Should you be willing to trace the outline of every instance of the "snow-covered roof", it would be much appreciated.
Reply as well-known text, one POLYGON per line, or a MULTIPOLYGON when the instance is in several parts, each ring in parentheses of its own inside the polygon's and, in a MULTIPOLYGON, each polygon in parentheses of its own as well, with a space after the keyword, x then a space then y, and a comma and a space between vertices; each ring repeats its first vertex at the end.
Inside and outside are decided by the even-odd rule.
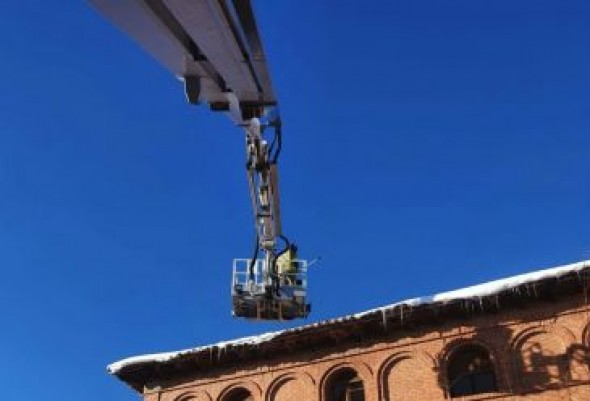
POLYGON ((362 312, 354 315, 356 317, 360 317, 370 313, 386 310, 401 305, 412 306, 412 307, 425 304, 440 303, 445 303, 463 299, 470 299, 487 297, 524 285, 550 278, 557 278, 565 274, 574 272, 578 272, 586 268, 590 268, 590 260, 575 263, 531 272, 476 285, 428 296, 420 297, 409 299, 392 304, 362 312))
POLYGON ((238 339, 220 342, 214 344, 202 346, 176 351, 142 355, 130 357, 113 363, 107 366, 108 373, 115 374, 125 367, 148 362, 166 362, 181 356, 195 353, 215 348, 222 349, 228 346, 255 345, 269 341, 284 331, 277 331, 254 336, 244 337, 238 339))
POLYGON ((400 307, 414 308, 422 305, 435 304, 444 304, 460 300, 475 299, 480 299, 502 293, 529 284, 535 283, 546 279, 557 278, 567 274, 579 272, 590 267, 590 260, 575 263, 536 271, 460 289, 428 296, 409 299, 359 313, 286 330, 266 333, 256 336, 245 337, 233 340, 171 352, 142 355, 127 358, 110 364, 107 368, 109 373, 116 375, 124 369, 144 364, 163 363, 175 360, 181 357, 206 351, 219 350, 229 347, 254 346, 270 342, 279 336, 288 333, 300 331, 315 327, 326 326, 338 322, 359 319, 375 313, 386 313, 400 307))

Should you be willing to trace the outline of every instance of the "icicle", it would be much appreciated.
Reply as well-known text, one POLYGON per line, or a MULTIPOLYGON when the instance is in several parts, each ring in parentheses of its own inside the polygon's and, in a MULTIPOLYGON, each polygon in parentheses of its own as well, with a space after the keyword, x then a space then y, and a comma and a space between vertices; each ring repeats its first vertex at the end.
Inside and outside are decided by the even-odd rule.
POLYGON ((400 305, 400 321, 401 325, 403 325, 404 317, 403 305, 404 304, 400 305))
POLYGON ((483 297, 479 297, 479 303, 481 311, 484 311, 483 301, 483 297))

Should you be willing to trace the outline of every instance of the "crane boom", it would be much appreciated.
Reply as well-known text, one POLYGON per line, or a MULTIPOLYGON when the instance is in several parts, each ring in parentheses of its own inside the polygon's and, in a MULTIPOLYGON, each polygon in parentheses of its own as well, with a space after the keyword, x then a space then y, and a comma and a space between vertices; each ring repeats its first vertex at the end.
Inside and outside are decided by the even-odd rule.
POLYGON ((233 312, 235 316, 256 319, 289 319, 306 317, 311 307, 306 302, 306 262, 296 258, 296 248, 282 233, 278 179, 278 159, 282 147, 281 122, 266 60, 250 0, 89 0, 96 8, 136 41, 150 54, 172 73, 183 81, 186 98, 192 104, 207 104, 211 110, 225 112, 245 131, 246 153, 246 168, 257 238, 254 256, 250 259, 238 259, 234 261, 232 288, 233 312), (273 133, 272 139, 267 137, 269 131, 273 133))

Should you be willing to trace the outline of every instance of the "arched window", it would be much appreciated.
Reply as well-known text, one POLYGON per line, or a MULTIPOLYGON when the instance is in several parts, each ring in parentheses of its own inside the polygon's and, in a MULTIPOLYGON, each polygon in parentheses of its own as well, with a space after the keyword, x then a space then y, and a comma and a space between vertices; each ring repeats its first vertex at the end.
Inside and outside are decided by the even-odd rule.
POLYGON ((233 390, 223 398, 223 401, 253 401, 253 398, 251 394, 248 390, 242 388, 238 388, 233 390))
POLYGON ((451 355, 448 361, 447 370, 450 393, 451 397, 456 397, 483 393, 496 392, 497 388, 494 368, 489 353, 484 347, 470 343, 455 350, 451 355))
POLYGON ((326 395, 327 401, 365 401, 363 381, 362 381, 354 370, 349 368, 345 368, 333 374, 328 380, 326 388, 326 395))

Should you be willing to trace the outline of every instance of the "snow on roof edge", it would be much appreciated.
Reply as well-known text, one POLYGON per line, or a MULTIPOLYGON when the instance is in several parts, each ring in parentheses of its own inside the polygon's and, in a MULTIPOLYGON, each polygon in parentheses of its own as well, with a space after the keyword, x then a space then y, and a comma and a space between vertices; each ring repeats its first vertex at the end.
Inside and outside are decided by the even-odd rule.
POLYGON ((143 363, 154 362, 166 362, 183 355, 197 353, 204 350, 216 348, 224 348, 228 346, 253 345, 269 341, 283 332, 284 331, 278 331, 274 332, 269 332, 258 335, 240 338, 232 340, 218 342, 218 343, 175 351, 141 355, 129 357, 110 364, 106 367, 109 374, 116 374, 124 368, 130 366, 143 363))
POLYGON ((108 373, 115 375, 127 367, 144 363, 157 362, 166 362, 181 356, 215 348, 224 348, 228 346, 255 345, 267 342, 281 334, 313 326, 319 326, 324 323, 352 319, 357 319, 373 313, 386 311, 403 305, 413 307, 441 302, 446 303, 462 299, 479 298, 497 294, 524 284, 535 282, 548 278, 557 277, 570 273, 579 271, 590 267, 590 260, 565 265, 536 271, 459 289, 428 296, 408 299, 355 314, 349 315, 339 318, 302 326, 297 328, 265 333, 258 335, 240 338, 208 345, 185 349, 178 351, 142 355, 125 358, 107 366, 108 373))
POLYGON ((355 314, 354 317, 359 318, 377 312, 382 312, 403 305, 413 307, 426 304, 441 303, 446 303, 463 299, 467 299, 480 298, 497 294, 504 291, 526 284, 539 281, 548 278, 552 278, 559 277, 572 272, 577 272, 586 268, 590 268, 590 260, 586 260, 578 262, 531 272, 492 281, 476 285, 428 296, 408 299, 355 314))

